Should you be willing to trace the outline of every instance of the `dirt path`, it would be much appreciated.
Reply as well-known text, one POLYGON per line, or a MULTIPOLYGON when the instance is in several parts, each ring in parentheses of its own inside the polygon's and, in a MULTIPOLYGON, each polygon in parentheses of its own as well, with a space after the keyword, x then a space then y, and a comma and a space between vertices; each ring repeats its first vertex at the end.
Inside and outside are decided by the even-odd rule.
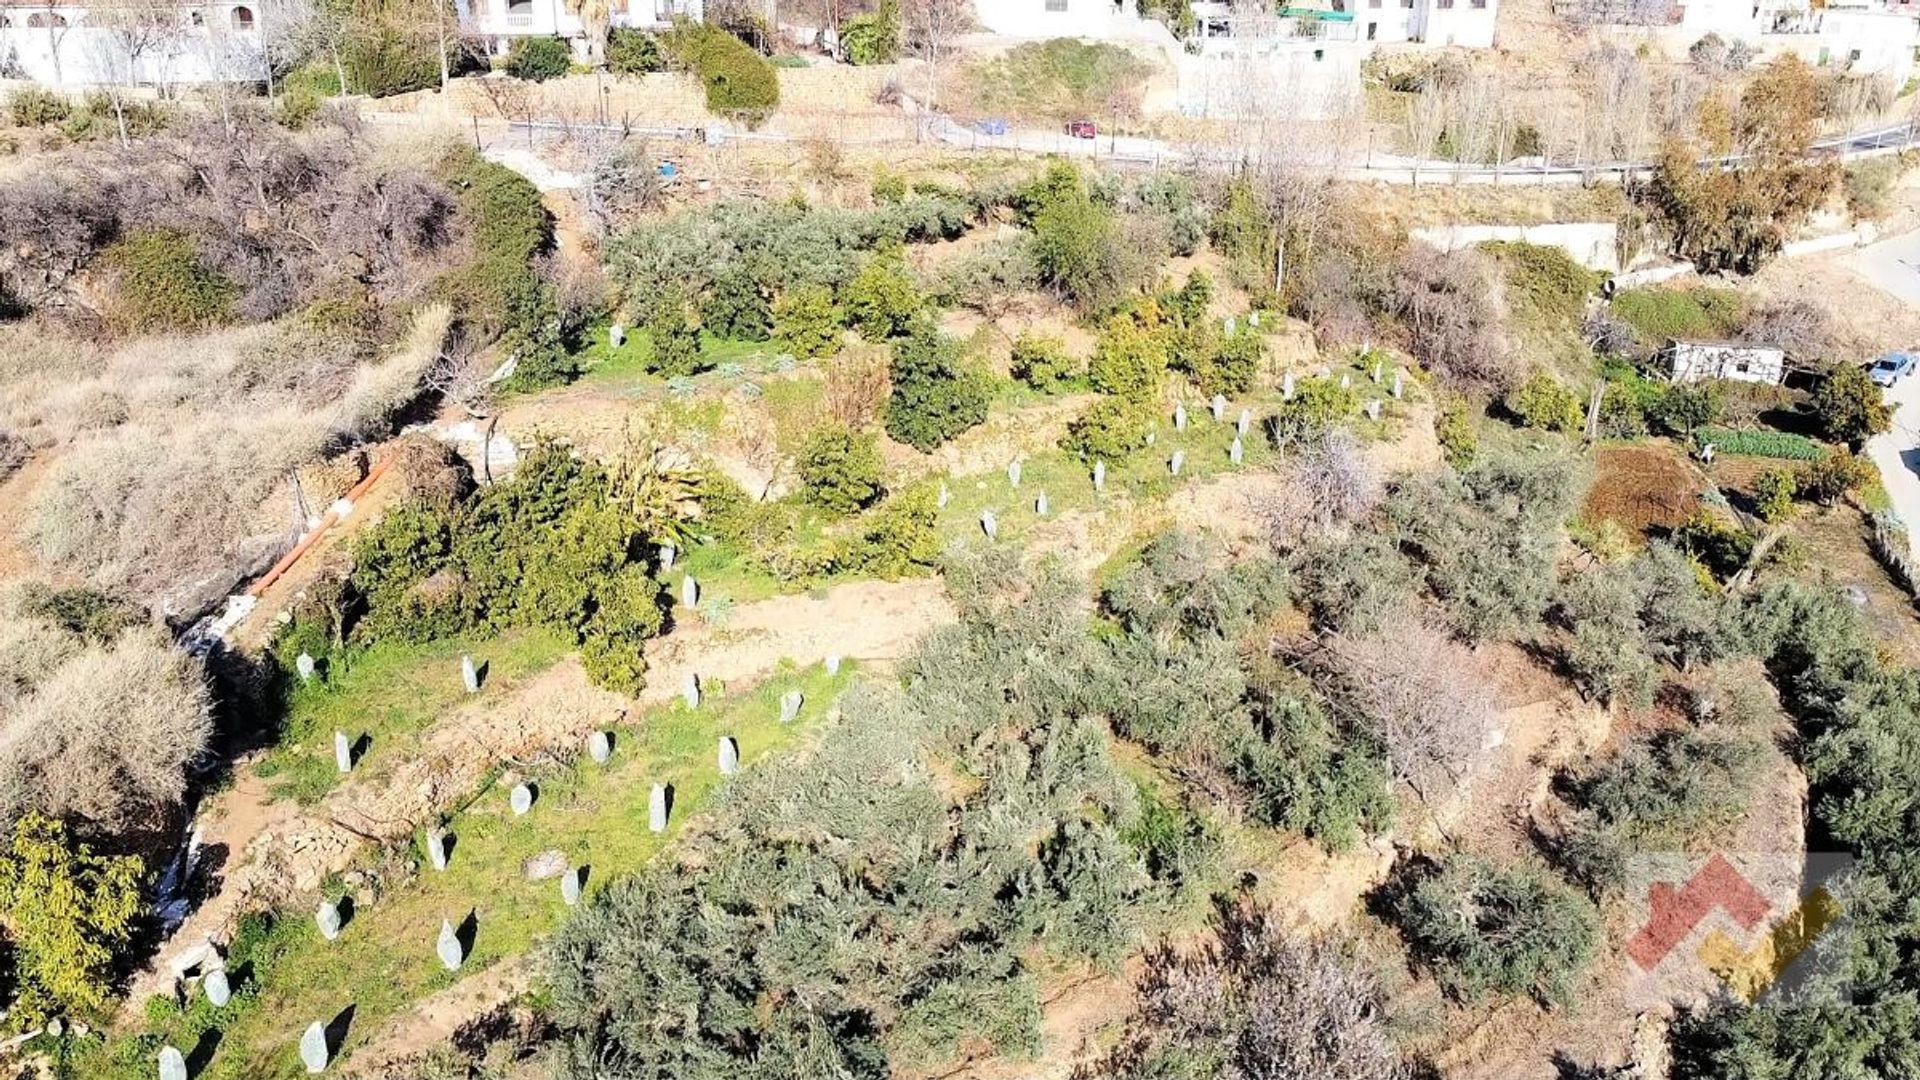
POLYGON ((345 1075, 382 1078, 394 1075, 406 1061, 448 1044, 463 1025, 518 997, 530 987, 536 969, 530 954, 522 954, 503 961, 418 1003, 413 1009, 389 1022, 380 1035, 353 1051, 342 1067, 345 1075))
POLYGON ((676 697, 688 672, 713 682, 751 683, 787 660, 806 667, 833 655, 862 660, 892 660, 931 629, 955 617, 937 578, 891 582, 853 582, 814 597, 782 597, 740 606, 722 628, 699 623, 685 624, 647 648, 651 677, 637 701, 591 687, 576 659, 564 661, 521 686, 507 700, 485 699, 466 705, 428 730, 417 753, 385 779, 345 782, 309 813, 268 801, 244 781, 220 802, 217 822, 230 822, 228 870, 221 887, 164 946, 150 969, 139 976, 126 1002, 134 1016, 147 995, 168 990, 179 971, 203 958, 209 942, 224 942, 238 918, 248 911, 278 906, 318 888, 328 875, 346 870, 368 845, 402 839, 476 790, 496 764, 560 748, 578 747, 590 731, 613 723, 630 710, 666 703, 676 697))

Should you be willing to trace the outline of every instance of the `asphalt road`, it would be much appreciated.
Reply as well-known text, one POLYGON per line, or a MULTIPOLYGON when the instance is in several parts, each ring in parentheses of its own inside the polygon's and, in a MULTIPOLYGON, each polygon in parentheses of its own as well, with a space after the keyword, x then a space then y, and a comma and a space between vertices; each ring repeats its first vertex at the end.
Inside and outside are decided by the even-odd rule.
MULTIPOLYGON (((1914 566, 1920 566, 1920 375, 1910 376, 1888 391, 1885 399, 1894 410, 1892 430, 1869 440, 1865 450, 1879 472, 1896 514, 1908 527, 1910 554, 1914 566)), ((1853 255, 1854 263, 1874 285, 1906 303, 1920 307, 1920 229, 1867 246, 1853 255)))

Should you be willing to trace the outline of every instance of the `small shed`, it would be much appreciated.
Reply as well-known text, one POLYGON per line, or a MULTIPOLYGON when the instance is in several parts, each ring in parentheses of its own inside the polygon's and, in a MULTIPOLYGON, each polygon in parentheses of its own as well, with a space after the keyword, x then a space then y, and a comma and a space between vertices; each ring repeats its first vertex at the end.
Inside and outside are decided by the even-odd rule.
POLYGON ((1669 366, 1669 379, 1677 383, 1690 383, 1711 379, 1722 379, 1778 385, 1784 380, 1786 369, 1785 350, 1778 347, 1727 341, 1699 340, 1672 340, 1661 353, 1669 366))

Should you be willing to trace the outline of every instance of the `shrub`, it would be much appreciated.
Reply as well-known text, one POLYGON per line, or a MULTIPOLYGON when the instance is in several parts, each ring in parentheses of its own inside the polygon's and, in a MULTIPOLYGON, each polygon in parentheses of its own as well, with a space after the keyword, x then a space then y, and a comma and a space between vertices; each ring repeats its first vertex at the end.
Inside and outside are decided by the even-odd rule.
POLYGON ((1815 419, 1826 437, 1832 440, 1856 445, 1871 436, 1890 430, 1891 412, 1885 403, 1881 389, 1861 368, 1848 364, 1832 369, 1814 391, 1810 404, 1815 419))
POLYGON ((1158 391, 1168 365, 1165 335, 1158 329, 1145 326, 1133 314, 1121 313, 1110 318, 1097 341, 1088 365, 1088 378, 1094 388, 1104 393, 1141 400, 1149 399, 1158 391))
POLYGON ((1721 386, 1715 381, 1671 386, 1663 392, 1649 410, 1649 415, 1665 430, 1673 434, 1687 435, 1699 428, 1711 425, 1721 419, 1724 405, 1724 396, 1721 386))
MULTIPOLYGON (((351 91, 378 98, 431 88, 439 85, 441 35, 433 19, 421 18, 404 0, 344 0, 344 13, 338 16, 343 32, 340 57, 351 91)), ((470 65, 471 55, 457 50, 451 57, 453 74, 462 74, 470 65)))
POLYGON ((1100 461, 1116 464, 1124 461, 1145 447, 1152 422, 1150 407, 1144 403, 1127 398, 1107 397, 1094 402, 1078 417, 1069 423, 1067 431, 1060 444, 1062 448, 1088 464, 1100 461))
POLYGON ((1751 737, 1691 731, 1665 731, 1640 741, 1572 785, 1572 799, 1582 813, 1559 853, 1577 879, 1597 891, 1625 886, 1627 861, 1635 855, 1686 847, 1697 838, 1736 823, 1746 811, 1762 761, 1761 747, 1751 737))
POLYGON ((1754 493, 1759 516, 1765 521, 1776 522, 1784 519, 1792 513, 1793 503, 1799 489, 1798 481, 1795 474, 1783 468, 1772 468, 1763 473, 1756 479, 1754 493))
POLYGON ((938 330, 929 318, 920 318, 895 345, 891 371, 892 389, 885 412, 886 430, 891 437, 926 453, 986 419, 989 391, 984 378, 962 367, 959 344, 938 330))
POLYGON ((8 1024, 25 1032, 63 1015, 104 1016, 109 1012, 115 976, 131 947, 137 918, 143 913, 142 865, 138 857, 95 855, 89 846, 74 841, 63 824, 30 812, 14 822, 0 866, 0 912, 13 953, 13 1000, 8 1003, 8 1024))
POLYGON ((1680 667, 1714 654, 1720 646, 1720 608, 1703 583, 1699 565, 1672 545, 1656 542, 1629 560, 1596 565, 1562 583, 1555 604, 1556 620, 1574 632, 1562 655, 1572 679, 1586 693, 1601 700, 1643 706, 1651 702, 1659 680, 1657 665, 1663 661, 1680 667))
POLYGON ((743 341, 764 341, 768 339, 771 314, 767 295, 756 278, 744 268, 735 268, 717 277, 704 296, 701 307, 701 321, 705 330, 719 338, 743 341))
POLYGON ((659 297, 653 302, 645 324, 651 344, 651 355, 647 366, 650 371, 668 378, 691 376, 703 369, 699 331, 691 319, 686 301, 678 294, 659 297))
POLYGON ((831 546, 826 569, 831 573, 855 574, 891 579, 925 571, 934 566, 940 553, 937 496, 924 486, 884 500, 858 519, 854 531, 831 546))
POLYGON ((13 125, 20 127, 36 127, 61 124, 67 121, 73 110, 67 99, 49 90, 34 86, 29 86, 12 92, 8 99, 8 109, 13 125))
POLYGON ((1503 404, 1524 426, 1564 433, 1578 432, 1584 421, 1579 397, 1543 370, 1537 370, 1526 381, 1507 395, 1503 404))
POLYGON ((1500 330, 1503 314, 1497 277, 1488 257, 1470 250, 1445 255, 1423 245, 1411 245, 1394 268, 1392 306, 1407 327, 1411 352, 1430 369, 1466 391, 1503 390, 1517 378, 1517 357, 1500 330))
POLYGON ((874 12, 848 20, 842 32, 841 43, 848 62, 858 66, 894 63, 899 58, 901 42, 900 37, 900 10, 898 0, 881 0, 874 12))
POLYGON ((1834 450, 1817 459, 1802 466, 1798 478, 1799 489, 1807 498, 1823 505, 1832 505, 1850 493, 1866 486, 1877 478, 1871 462, 1845 450, 1834 450))
POLYGON ((843 425, 829 425, 818 429, 807 439, 798 456, 798 472, 808 501, 833 513, 846 514, 865 508, 878 500, 884 492, 884 465, 875 441, 871 436, 858 434, 843 425))
POLYGON ((676 65, 695 72, 704 85, 707 111, 757 128, 779 105, 779 84, 776 70, 758 52, 726 30, 708 23, 681 21, 664 37, 663 46, 676 65))
POLYGON ((1030 237, 1020 234, 963 254, 942 267, 937 288, 942 302, 963 305, 994 317, 1004 313, 1018 294, 1039 286, 1039 271, 1034 259, 1030 237))
POLYGON ((542 82, 566 75, 571 68, 572 58, 571 50, 566 41, 557 37, 516 37, 510 45, 504 70, 512 77, 535 82, 542 82))
POLYGON ((588 659, 589 674, 626 693, 637 687, 645 666, 640 646, 660 629, 659 590, 635 554, 666 539, 686 540, 679 522, 692 511, 693 480, 661 465, 655 454, 629 446, 612 471, 575 459, 563 449, 547 445, 530 452, 512 479, 483 488, 469 501, 444 511, 420 503, 402 504, 356 537, 353 582, 367 604, 365 614, 352 630, 358 640, 429 640, 476 627, 541 626, 573 635, 588 659))
POLYGON ((1034 258, 1042 281, 1083 310, 1100 311, 1116 305, 1141 284, 1155 252, 1142 250, 1129 242, 1113 209, 1096 203, 1076 176, 1071 187, 1051 192, 1032 218, 1034 258))
POLYGON ((1457 470, 1463 470, 1473 463, 1478 451, 1478 433, 1469 414, 1464 399, 1451 398, 1443 403, 1436 425, 1436 435, 1448 463, 1457 470))
POLYGON ((1232 397, 1245 393, 1252 388, 1265 355, 1264 341, 1255 329, 1243 325, 1201 356, 1189 372, 1201 392, 1209 396, 1217 394, 1232 397))
POLYGON ((802 284, 786 290, 775 303, 772 315, 779 345, 801 359, 814 359, 833 355, 840 350, 842 319, 833 304, 831 293, 823 286, 802 284))
POLYGON ((1418 877, 1393 903, 1392 916, 1412 952, 1453 996, 1475 1002, 1492 993, 1529 996, 1548 1008, 1569 1003, 1576 983, 1596 952, 1600 931, 1598 914, 1584 898, 1550 881, 1546 874, 1528 865, 1501 869, 1472 856, 1457 855, 1418 877))
POLYGON ((204 755, 212 731, 210 699, 198 662, 170 648, 163 635, 143 627, 123 631, 110 642, 90 645, 49 672, 8 715, 1 727, 8 750, 0 765, 0 811, 10 816, 32 809, 55 818, 117 829, 176 804, 185 792, 187 773, 204 755))
POLYGON ((1347 424, 1359 411, 1358 398, 1352 390, 1343 388, 1333 378, 1313 378, 1300 382, 1293 397, 1277 406, 1270 422, 1269 433, 1276 446, 1283 448, 1323 438, 1329 430, 1347 424))
POLYGON ((841 298, 850 324, 859 329, 868 340, 876 342, 902 334, 916 315, 924 307, 925 301, 898 253, 874 255, 846 287, 841 298))
POLYGON ((1519 312, 1543 327, 1572 329, 1580 325, 1587 297, 1599 286, 1600 275, 1585 268, 1560 248, 1521 242, 1494 241, 1479 245, 1500 261, 1506 272, 1509 300, 1519 312))
POLYGON ((129 330, 146 331, 200 327, 227 320, 239 289, 237 285, 204 263, 192 239, 183 233, 170 230, 149 230, 133 233, 102 252, 102 258, 115 274, 114 305, 117 319, 129 330))
POLYGON ((1187 1077, 1311 1077, 1317 1080, 1398 1080, 1405 1072, 1388 1026, 1385 994, 1368 968, 1349 954, 1337 939, 1304 939, 1287 930, 1278 913, 1243 901, 1221 904, 1210 942, 1196 950, 1163 943, 1146 954, 1146 974, 1139 980, 1136 1008, 1119 1042, 1088 1075, 1113 1080, 1170 1080, 1187 1077))
POLYGON ((1075 382, 1081 375, 1080 366, 1068 352, 1063 341, 1055 337, 1045 337, 1023 332, 1013 343, 1010 360, 1010 370, 1013 377, 1038 390, 1046 392, 1059 390, 1075 382))
POLYGON ((658 37, 653 33, 625 27, 614 27, 609 32, 605 55, 608 69, 618 75, 637 75, 663 71, 666 66, 666 59, 658 37))
POLYGON ((1723 581, 1744 568, 1752 552, 1754 539, 1741 529, 1726 523, 1710 512, 1703 510, 1697 512, 1674 531, 1673 538, 1675 545, 1698 560, 1723 581))

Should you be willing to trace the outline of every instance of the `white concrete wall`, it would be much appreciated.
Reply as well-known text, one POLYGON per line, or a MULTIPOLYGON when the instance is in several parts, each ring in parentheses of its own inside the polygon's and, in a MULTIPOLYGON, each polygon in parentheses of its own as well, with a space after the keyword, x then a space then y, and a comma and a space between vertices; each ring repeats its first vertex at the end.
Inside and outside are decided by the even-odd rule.
POLYGON ((1494 45, 1499 0, 1416 0, 1410 27, 1411 39, 1432 45, 1474 48, 1490 48, 1494 45), (1442 7, 1442 3, 1451 3, 1451 7, 1442 7), (1474 6, 1478 2, 1485 6, 1474 6))
POLYGON ((180 27, 151 37, 130 53, 127 37, 89 22, 87 9, 79 7, 31 10, 18 8, 0 9, 0 72, 52 86, 72 88, 106 85, 133 85, 165 88, 202 83, 264 80, 266 71, 260 52, 259 7, 229 2, 202 8, 183 8, 180 27), (65 26, 29 26, 29 22, 64 19, 65 26), (235 17, 241 10, 252 16, 251 28, 235 17), (196 13, 201 21, 196 25, 190 17, 196 13))
POLYGON ((1360 40, 1383 44, 1400 44, 1412 40, 1412 29, 1415 17, 1414 5, 1421 0, 1358 0, 1350 9, 1354 14, 1360 40))
POLYGON ((1067 37, 1100 40, 1138 36, 1138 24, 1142 22, 1132 5, 1109 0, 975 0, 975 12, 979 23, 992 33, 1008 37, 1037 38, 1067 37))
POLYGON ((1489 241, 1522 242, 1561 249, 1577 262, 1589 269, 1611 274, 1620 271, 1617 248, 1618 225, 1609 222, 1525 225, 1459 225, 1412 229, 1409 233, 1412 238, 1444 251, 1453 251, 1489 241))
POLYGON ((1189 116, 1229 119, 1254 115, 1273 115, 1279 102, 1286 114, 1303 119, 1318 119, 1355 114, 1361 106, 1361 65, 1372 49, 1364 42, 1269 41, 1224 43, 1201 55, 1181 55, 1178 68, 1180 112, 1189 116))

